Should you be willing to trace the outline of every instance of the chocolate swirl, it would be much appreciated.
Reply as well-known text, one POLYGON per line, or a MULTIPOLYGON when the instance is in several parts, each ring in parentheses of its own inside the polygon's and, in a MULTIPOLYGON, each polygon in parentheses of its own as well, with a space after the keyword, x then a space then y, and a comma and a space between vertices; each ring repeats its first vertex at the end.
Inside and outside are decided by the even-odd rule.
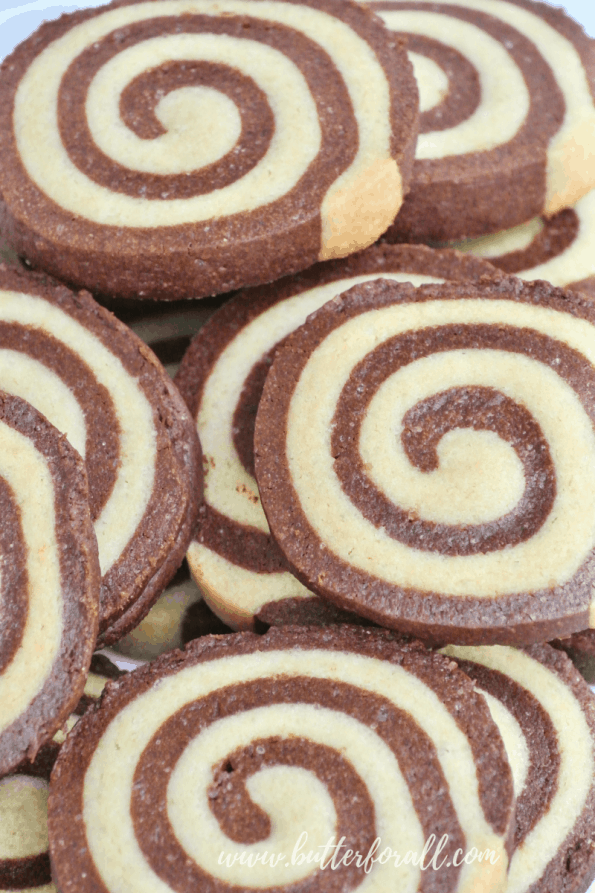
POLYGON ((317 623, 341 618, 334 607, 325 610, 325 603, 312 600, 312 594, 290 574, 285 559, 271 537, 262 509, 254 471, 253 443, 256 413, 264 382, 278 345, 306 320, 307 315, 353 284, 382 275, 404 281, 422 282, 493 275, 493 270, 485 262, 468 265, 452 252, 438 252, 419 246, 376 246, 348 259, 320 265, 298 277, 289 277, 273 286, 247 291, 218 310, 194 339, 175 380, 196 421, 205 454, 206 498, 200 513, 200 528, 188 554, 192 573, 212 608, 233 628, 250 628, 264 611, 268 620, 282 599, 285 621, 317 623))
POLYGON ((33 757, 62 725, 80 697, 98 629, 99 571, 96 545, 89 512, 88 490, 80 457, 40 413, 19 398, 1 392, 0 397, 0 497, 2 508, 0 603, 2 607, 2 644, 0 650, 0 777, 13 769, 27 757, 33 757))
POLYGON ((595 183, 595 163, 589 131, 595 121, 595 60, 592 44, 580 26, 561 11, 531 0, 460 0, 438 4, 427 0, 388 0, 369 4, 395 34, 404 39, 417 75, 422 115, 411 189, 387 237, 392 241, 444 241, 492 233, 523 223, 537 214, 551 215, 582 198, 595 183), (575 146, 581 146, 581 162, 576 160, 575 146))
POLYGON ((370 874, 378 885, 391 885, 396 877, 405 890, 462 891, 484 883, 489 890, 503 882, 508 862, 505 843, 512 814, 512 783, 501 740, 480 697, 451 661, 403 642, 389 632, 343 627, 331 631, 286 629, 261 637, 244 634, 192 643, 182 657, 166 656, 109 688, 99 710, 82 719, 63 748, 54 776, 49 820, 52 862, 61 891, 112 890, 122 859, 135 868, 130 875, 131 891, 164 888, 181 891, 207 887, 215 891, 271 888, 292 891, 356 890, 370 874), (440 870, 422 872, 419 866, 371 863, 367 874, 361 860, 348 860, 332 869, 290 857, 303 831, 308 835, 307 848, 317 852, 332 839, 365 858, 379 835, 382 848, 414 853, 432 835, 449 835, 446 857, 440 870), (455 867, 448 859, 457 848, 474 847, 493 850, 496 863, 455 867), (104 832, 105 797, 97 789, 98 774, 110 765, 116 774, 109 814, 118 838, 104 832), (85 818, 67 835, 63 832, 72 809, 85 818), (457 751, 457 760, 448 758, 446 742, 457 751), (286 854, 272 866, 269 855, 286 854))
POLYGON ((595 810, 595 720, 593 694, 574 670, 567 658, 546 644, 520 650, 495 647, 473 648, 448 647, 443 651, 454 659, 487 698, 492 714, 502 733, 513 771, 517 801, 515 815, 515 851, 511 860, 507 889, 520 893, 542 893, 554 889, 585 889, 595 875, 595 850, 588 840, 595 810))
POLYGON ((487 259, 495 266, 507 273, 513 273, 526 280, 544 279, 557 286, 570 288, 584 294, 592 300, 595 293, 595 264, 593 260, 592 244, 595 231, 595 191, 591 190, 571 208, 567 208, 548 218, 536 218, 515 228, 490 236, 454 243, 450 247, 487 259))
POLYGON ((376 18, 353 2, 272 0, 266 8, 252 0, 226 0, 220 3, 162 0, 147 7, 132 1, 76 13, 45 27, 14 51, 0 73, 3 94, 12 97, 0 111, 8 131, 0 146, 3 157, 2 195, 7 211, 7 230, 14 246, 34 263, 66 281, 119 297, 196 298, 275 278, 327 258, 341 257, 374 242, 392 221, 400 205, 412 163, 418 100, 413 74, 405 56, 376 18), (34 217, 13 227, 10 220, 22 210, 24 193, 34 217))
POLYGON ((188 412, 163 371, 135 336, 85 294, 77 296, 40 277, 3 267, 0 271, 0 386, 31 403, 64 433, 85 460, 89 482, 91 510, 97 536, 102 577, 100 627, 104 644, 115 640, 142 619, 173 574, 185 550, 196 514, 201 482, 197 442, 188 412))
POLYGON ((595 413, 594 318, 591 305, 545 284, 524 284, 514 278, 489 283, 411 287, 381 280, 357 286, 319 310, 276 354, 259 406, 255 436, 256 473, 264 508, 273 536, 302 581, 340 606, 377 622, 437 640, 460 642, 532 642, 562 629, 575 630, 590 623, 595 552, 589 466, 595 458, 595 413))

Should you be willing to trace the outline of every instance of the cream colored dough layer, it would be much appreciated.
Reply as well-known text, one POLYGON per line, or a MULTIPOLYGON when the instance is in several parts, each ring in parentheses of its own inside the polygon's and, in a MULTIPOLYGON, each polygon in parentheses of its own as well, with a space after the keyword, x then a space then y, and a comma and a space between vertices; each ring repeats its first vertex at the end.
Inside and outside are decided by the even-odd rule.
MULTIPOLYGON (((543 427, 556 470, 558 495, 548 518, 533 538, 516 546, 486 554, 450 556, 418 550, 402 544, 368 521, 348 499, 336 474, 330 446, 331 425, 340 393, 356 364, 386 338, 428 327, 456 324, 490 324, 532 329, 577 349, 592 366, 595 360, 595 328, 585 321, 548 309, 505 301, 464 300, 397 305, 359 315, 333 331, 311 355, 292 396, 288 415, 286 449, 290 476, 302 508, 311 526, 332 553, 352 566, 395 585, 457 596, 471 595, 487 597, 548 588, 568 582, 595 546, 595 431, 575 392, 552 369, 519 354, 482 350, 450 351, 415 361, 391 376, 381 388, 360 437, 360 450, 372 465, 371 475, 392 498, 400 497, 424 519, 428 501, 430 517, 474 523, 489 514, 484 504, 480 513, 462 499, 451 508, 440 497, 420 490, 420 473, 400 462, 399 469, 408 473, 403 483, 390 475, 399 458, 402 413, 422 399, 452 387, 480 385, 495 388, 524 404, 543 427), (385 454, 385 466, 371 452, 371 439, 385 454), (383 393, 401 401, 397 413, 383 393), (326 381, 324 392, 317 384, 326 381)), ((424 475, 423 487, 431 492, 433 484, 474 459, 469 452, 472 433, 446 440, 447 468, 424 475), (462 461, 453 452, 453 446, 465 448, 462 461)), ((496 506, 499 510, 518 493, 518 481, 513 477, 512 486, 502 480, 496 506)), ((500 468, 515 467, 511 456, 502 463, 502 449, 495 452, 500 468)), ((480 437, 482 454, 495 451, 480 437)))
POLYGON ((503 45, 477 26, 441 13, 402 10, 396 11, 389 10, 379 12, 390 30, 428 36, 460 52, 476 69, 480 80, 481 100, 479 106, 466 120, 449 129, 419 134, 416 152, 416 159, 435 159, 475 152, 488 151, 513 139, 523 125, 530 108, 530 96, 522 72, 503 45))
POLYGON ((28 612, 21 642, 11 661, 0 675, 0 734, 4 731, 27 710, 34 698, 39 694, 48 678, 59 652, 63 630, 63 602, 59 552, 55 531, 56 526, 54 485, 50 469, 46 461, 27 437, 0 421, 0 476, 6 481, 20 510, 26 554, 26 567, 28 576, 27 597, 28 612))
MULTIPOLYGON (((16 322, 48 333, 64 344, 84 361, 100 384, 106 387, 112 398, 120 427, 119 450, 119 472, 109 498, 94 526, 98 543, 101 572, 104 576, 120 557, 144 515, 153 490, 156 455, 156 436, 151 405, 135 379, 128 373, 119 358, 86 328, 67 314, 41 298, 17 292, 0 291, 0 319, 7 322, 16 322)), ((33 396, 38 391, 43 394, 43 386, 37 376, 39 365, 32 361, 26 378, 19 382, 20 394, 24 388, 33 396)), ((81 428, 81 418, 79 410, 72 418, 75 434, 84 443, 81 428)), ((62 430, 64 407, 58 414, 54 410, 48 418, 62 430)), ((32 404, 41 409, 35 398, 32 404)), ((5 386, 0 376, 0 386, 5 386)))
POLYGON ((526 689, 541 705, 554 725, 561 760, 558 775, 556 792, 547 811, 517 849, 511 860, 507 893, 523 893, 540 878, 550 860, 564 842, 584 808, 593 780, 595 765, 593 737, 580 704, 558 675, 524 653, 508 647, 499 646, 468 648, 449 646, 443 652, 454 657, 471 661, 501 672, 526 689))
MULTIPOLYGON (((319 123, 311 118, 312 100, 306 101, 303 90, 285 99, 286 109, 292 108, 292 121, 307 127, 297 140, 293 123, 290 132, 291 151, 282 159, 276 154, 279 140, 287 140, 286 134, 275 136, 267 153, 257 167, 233 184, 208 195, 155 201, 114 193, 88 179, 71 162, 61 142, 57 124, 57 98, 62 77, 71 63, 87 48, 117 29, 160 16, 187 14, 242 15, 278 22, 306 35, 328 53, 345 81, 359 126, 359 144, 355 160, 331 187, 323 203, 323 228, 330 230, 322 244, 331 238, 342 197, 361 190, 383 171, 384 180, 401 187, 396 163, 390 159, 389 88, 386 76, 370 46, 344 23, 316 9, 266 0, 257 4, 243 0, 158 0, 110 10, 71 29, 66 35, 50 44, 33 62, 20 83, 15 102, 14 123, 18 149, 28 174, 47 196, 68 211, 99 224, 136 227, 173 226, 254 209, 254 195, 262 193, 261 203, 271 202, 292 188, 317 152, 319 143, 319 123)), ((242 55, 236 54, 233 64, 243 70, 246 41, 242 41, 242 55)), ((287 77, 288 65, 279 70, 281 79, 287 77)), ((175 47, 179 34, 166 39, 175 47)), ((152 58, 146 57, 147 69, 155 64, 152 58)), ((220 37, 212 43, 231 45, 220 37)), ((276 92, 268 96, 275 108, 276 92)), ((297 72, 292 76, 294 85, 299 81, 297 72)), ((277 55, 264 51, 271 59, 277 55)), ((271 84, 272 71, 266 78, 271 84)))
POLYGON ((192 575, 211 609, 226 623, 234 629, 245 630, 254 628, 254 617, 265 604, 289 598, 311 597, 312 593, 297 580, 290 572, 266 573, 257 573, 230 562, 202 544, 193 541, 188 549, 187 557, 192 575))
MULTIPOLYGON (((564 252, 537 266, 520 271, 516 275, 525 280, 544 279, 559 287, 563 287, 575 282, 595 276, 595 256, 593 250, 593 235, 595 231, 595 190, 591 190, 577 202, 574 208, 579 220, 579 229, 576 237, 564 252)), ((543 221, 535 217, 532 221, 491 236, 487 236, 454 244, 449 246, 488 259, 511 252, 525 250, 543 229, 543 221)))
MULTIPOLYGON (((448 0, 449 4, 484 12, 502 20, 526 36, 536 47, 552 70, 563 94, 566 108, 564 120, 561 127, 551 141, 548 150, 546 213, 551 214, 565 207, 573 204, 595 184, 595 109, 586 74, 579 54, 572 43, 543 19, 526 9, 503 0, 448 0)), ((430 4, 434 0, 420 0, 420 2, 430 4)))
POLYGON ((47 817, 47 805, 49 785, 45 780, 24 775, 14 775, 0 780, 0 859, 17 859, 31 857, 47 852, 48 846, 47 817))
POLYGON ((537 217, 527 222, 492 235, 482 236, 478 238, 449 243, 447 247, 489 259, 495 258, 512 252, 525 251, 542 231, 544 225, 541 218, 537 217))
MULTIPOLYGON (((204 455, 209 462, 205 479, 205 501, 222 514, 239 524, 248 525, 268 533, 269 529, 259 499, 253 500, 258 494, 257 481, 246 472, 235 449, 233 438, 233 416, 246 381, 254 365, 280 341, 304 323, 308 315, 333 298, 357 284, 378 279, 379 273, 347 278, 316 287, 276 304, 245 326, 223 351, 212 369, 206 382, 197 415, 197 429, 204 455)), ((386 272, 381 277, 400 282, 411 282, 416 286, 426 283, 437 283, 442 280, 416 274, 386 272)))
POLYGON ((449 81, 445 72, 438 64, 428 57, 408 50, 408 56, 413 66, 420 96, 420 113, 430 110, 443 102, 449 91, 449 81))
POLYGON ((527 742, 520 725, 511 712, 506 708, 502 702, 487 692, 476 686, 476 690, 480 692, 487 702, 490 713, 497 725, 503 740, 513 776, 514 791, 517 801, 523 791, 530 766, 530 756, 527 742))
MULTIPOLYGON (((491 848, 500 856, 494 868, 493 886, 485 889, 503 890, 507 864, 503 841, 487 823, 480 804, 477 778, 470 744, 435 693, 401 667, 353 654, 298 649, 230 657, 189 667, 167 678, 124 708, 106 728, 85 775, 83 812, 90 854, 110 893, 165 893, 169 888, 151 870, 136 841, 130 810, 130 794, 138 760, 163 723, 184 706, 226 686, 280 676, 303 677, 306 662, 308 675, 354 686, 363 693, 380 694, 408 713, 433 740, 468 847, 491 848)), ((207 790, 213 765, 237 748, 263 735, 300 736, 334 747, 350 761, 361 776, 374 801, 378 834, 394 849, 415 848, 424 842, 395 758, 373 731, 347 716, 312 706, 295 704, 261 707, 215 722, 195 738, 181 758, 168 786, 167 809, 180 843, 205 871, 230 883, 238 883, 238 868, 217 864, 221 849, 234 852, 245 849, 223 836, 207 805, 207 790), (395 802, 407 812, 406 823, 395 802), (188 789, 195 793, 189 801, 188 789)), ((251 777, 250 791, 271 817, 272 836, 247 848, 252 852, 272 851, 276 842, 294 844, 302 831, 311 828, 320 833, 332 832, 335 820, 326 793, 303 772, 276 767, 273 773, 266 769, 251 777), (298 829, 292 826, 297 817, 300 822, 298 829)), ((359 893, 382 893, 395 882, 394 865, 377 863, 358 888, 359 893)), ((476 863, 462 868, 459 890, 471 893, 480 889, 482 866, 476 863)), ((420 877, 419 868, 399 869, 399 889, 405 893, 416 891, 420 877)), ((268 874, 269 885, 294 877, 268 874)), ((244 885, 257 876, 240 867, 244 885)))

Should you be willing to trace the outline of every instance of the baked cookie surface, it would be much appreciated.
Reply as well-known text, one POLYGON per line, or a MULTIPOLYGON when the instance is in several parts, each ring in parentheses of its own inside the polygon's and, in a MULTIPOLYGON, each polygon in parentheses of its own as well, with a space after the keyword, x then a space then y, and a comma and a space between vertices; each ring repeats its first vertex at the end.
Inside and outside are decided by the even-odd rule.
POLYGON ((46 24, 16 49, 0 68, 0 180, 2 229, 15 249, 40 268, 73 285, 113 296, 167 299, 207 296, 274 279, 328 258, 345 256, 374 242, 394 219, 409 179, 416 136, 418 100, 415 78, 405 54, 378 19, 351 0, 149 0, 119 3, 78 12, 46 24))
POLYGON ((91 512, 98 544, 101 570, 100 631, 102 645, 114 641, 138 622, 164 588, 181 561, 191 535, 201 493, 202 474, 199 445, 191 418, 171 381, 150 350, 137 337, 85 293, 76 294, 37 275, 0 267, 0 387, 34 404, 68 439, 85 460, 88 477, 91 512))
POLYGON ((595 459, 595 318, 592 306, 577 295, 540 284, 507 278, 418 287, 381 280, 356 286, 323 307, 277 351, 260 400, 255 429, 255 468, 262 504, 273 536, 301 581, 340 606, 382 624, 434 641, 461 644, 524 644, 568 634, 595 623, 591 599, 595 566, 593 470, 595 459))
POLYGON ((410 191, 387 237, 399 241, 445 241, 497 232, 524 222, 541 213, 551 215, 578 200, 595 185, 595 54, 591 39, 563 10, 532 0, 454 0, 440 4, 429 0, 390 0, 368 4, 398 37, 404 37, 420 88, 420 130, 410 191))
POLYGON ((442 652, 454 659, 484 695, 505 742, 514 777, 516 802, 514 848, 509 871, 507 893, 548 893, 552 891, 584 893, 595 875, 595 845, 593 841, 595 822, 595 696, 565 656, 548 645, 537 645, 521 650, 495 646, 475 648, 447 647, 442 652))
POLYGON ((505 889, 508 859, 506 842, 512 817, 512 778, 501 739, 482 697, 451 660, 402 643, 393 633, 344 627, 325 630, 280 629, 261 638, 248 633, 197 640, 183 653, 175 652, 107 687, 100 708, 85 715, 64 745, 52 779, 49 820, 52 865, 60 891, 118 890, 124 876, 130 891, 288 889, 299 891, 378 889, 464 891, 505 889), (374 862, 369 873, 354 862, 326 869, 290 857, 303 831, 308 835, 306 851, 318 852, 332 838, 365 857, 378 836, 382 846, 400 854, 421 852, 428 837, 449 834, 449 848, 491 850, 495 859, 423 873, 418 865, 374 862), (287 854, 272 866, 267 856, 287 854), (73 826, 72 813, 82 818, 73 826))
POLYGON ((570 288, 593 300, 595 296, 595 259, 592 248, 595 235, 595 190, 592 190, 572 207, 563 209, 550 218, 534 218, 526 223, 505 231, 477 239, 458 242, 449 246, 485 259, 504 272, 517 275, 524 280, 544 279, 557 286, 570 288))
POLYGON ((87 483, 81 458, 52 425, 37 410, 19 398, 0 391, 0 552, 2 571, 0 578, 0 605, 2 624, 0 631, 0 778, 28 757, 32 758, 64 723, 81 696, 96 640, 98 620, 99 574, 97 547, 90 516, 87 483))
POLYGON ((234 628, 251 628, 259 617, 266 623, 288 622, 311 623, 344 620, 349 616, 321 603, 309 604, 313 595, 290 573, 282 553, 272 541, 254 477, 253 437, 255 416, 266 375, 278 345, 324 303, 355 284, 382 276, 417 283, 449 279, 474 278, 495 272, 487 263, 471 264, 454 252, 439 252, 420 246, 396 246, 380 245, 349 258, 317 266, 303 274, 236 296, 219 309, 194 338, 175 380, 195 420, 205 456, 205 502, 201 508, 198 532, 187 553, 191 572, 213 610, 234 628))

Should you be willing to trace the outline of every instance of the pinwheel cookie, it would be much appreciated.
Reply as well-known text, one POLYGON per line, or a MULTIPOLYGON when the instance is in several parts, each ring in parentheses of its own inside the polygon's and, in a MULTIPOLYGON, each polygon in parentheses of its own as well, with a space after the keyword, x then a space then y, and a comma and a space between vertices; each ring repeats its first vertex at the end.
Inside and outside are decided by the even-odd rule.
POLYGON ((76 295, 40 276, 0 267, 0 388, 29 401, 59 429, 84 458, 89 480, 89 496, 99 551, 101 571, 100 630, 102 644, 115 641, 144 617, 180 564, 192 533, 201 493, 200 449, 192 421, 177 391, 153 354, 134 334, 84 292, 76 295))
POLYGON ((262 505, 275 540, 304 584, 339 605, 385 625, 435 641, 460 644, 531 643, 595 626, 593 588, 595 581, 595 308, 579 296, 542 283, 528 284, 513 277, 418 287, 381 280, 359 285, 322 307, 277 351, 260 400, 255 429, 255 468, 262 505))
POLYGON ((496 273, 486 262, 474 263, 453 252, 439 252, 420 246, 382 246, 375 246, 349 259, 318 265, 305 273, 235 297, 216 312, 193 340, 175 380, 194 417, 205 455, 205 502, 201 508, 198 532, 187 554, 192 573, 212 609, 233 628, 251 628, 257 618, 272 625, 278 622, 303 623, 345 620, 346 613, 311 603, 312 594, 290 573, 284 558, 270 536, 254 477, 253 439, 255 414, 265 378, 277 345, 306 320, 306 316, 357 282, 375 279, 380 275, 417 284, 496 273))
POLYGON ((249 633, 202 639, 133 673, 107 688, 99 709, 86 714, 67 739, 54 770, 49 808, 50 853, 60 893, 113 892, 125 886, 130 893, 283 889, 317 891, 371 889, 413 892, 426 887, 418 860, 427 842, 449 836, 442 867, 435 871, 440 891, 504 891, 508 861, 507 841, 513 814, 512 777, 501 738, 483 699, 451 659, 403 644, 391 632, 344 627, 327 630, 284 629, 260 638, 249 633), (316 854, 333 841, 361 856, 330 867, 291 857, 306 834, 304 851, 316 854), (465 853, 473 850, 492 855, 457 867, 445 864, 458 848, 465 853), (374 853, 410 854, 404 865, 387 859, 361 864, 379 837, 374 853))
POLYGON ((59 751, 59 745, 52 743, 43 747, 33 763, 25 762, 9 775, 0 779, 0 891, 21 891, 27 893, 57 893, 51 879, 47 824, 47 804, 51 772, 59 751))
POLYGON ((87 483, 82 460, 64 438, 40 413, 23 400, 0 391, 0 613, 0 778, 37 752, 63 724, 81 696, 97 636, 99 585, 97 546, 90 517, 87 483))
POLYGON ((595 697, 565 655, 547 645, 538 645, 521 650, 504 647, 449 647, 444 649, 474 681, 477 689, 485 696, 505 742, 514 777, 516 801, 514 851, 510 864, 507 893, 549 893, 553 891, 584 893, 595 875, 595 697))
POLYGON ((374 242, 395 218, 409 180, 417 131, 418 97, 413 70, 402 48, 378 18, 351 0, 154 0, 150 2, 118 1, 111 5, 75 13, 43 26, 8 57, 0 70, 0 184, 2 229, 15 249, 35 265, 67 282, 112 296, 168 299, 205 296, 275 279, 324 259, 345 256, 374 242))
POLYGON ((544 279, 560 287, 567 287, 580 292, 591 299, 595 299, 595 256, 593 249, 595 238, 595 190, 592 190, 571 208, 566 208, 549 218, 535 218, 526 223, 505 231, 473 240, 461 241, 450 246, 461 251, 485 258, 498 268, 508 273, 513 273, 526 280, 544 279))
MULTIPOLYGON (((56 888, 51 882, 51 877, 47 825, 47 802, 51 771, 59 751, 59 743, 64 740, 65 734, 60 730, 52 743, 43 747, 32 764, 25 761, 13 773, 0 780, 0 890, 21 891, 25 893, 55 893, 56 888)), ((68 729, 72 728, 90 705, 98 700, 107 680, 119 678, 124 674, 103 655, 95 654, 92 659, 90 672, 86 682, 83 696, 67 723, 68 729)))
POLYGON ((532 0, 450 0, 441 4, 429 0, 390 0, 369 3, 397 37, 404 37, 420 88, 420 130, 410 191, 387 237, 401 241, 443 241, 492 233, 524 222, 541 213, 550 215, 574 203, 595 185, 595 49, 581 27, 560 9, 532 0))

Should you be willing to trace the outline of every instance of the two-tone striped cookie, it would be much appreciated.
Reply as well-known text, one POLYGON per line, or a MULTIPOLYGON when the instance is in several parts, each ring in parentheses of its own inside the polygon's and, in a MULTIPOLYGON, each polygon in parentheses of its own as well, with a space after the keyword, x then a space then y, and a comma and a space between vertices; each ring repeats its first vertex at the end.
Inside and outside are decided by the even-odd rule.
POLYGON ((191 577, 186 561, 184 561, 166 589, 140 623, 113 646, 116 653, 137 660, 152 660, 168 650, 182 647, 188 641, 202 633, 198 630, 195 636, 191 634, 192 621, 186 619, 190 611, 200 613, 205 607, 212 619, 212 628, 203 630, 207 633, 229 632, 229 628, 224 626, 209 610, 203 603, 201 593, 191 577))
POLYGON ((19 397, 0 393, 0 778, 37 752, 63 724, 81 696, 96 640, 98 620, 99 574, 97 547, 90 516, 88 488, 82 460, 65 439, 38 411, 19 397))
POLYGON ((592 190, 571 208, 566 208, 549 218, 534 218, 529 222, 496 234, 454 243, 451 247, 484 258, 504 272, 514 274, 525 280, 544 279, 557 286, 570 288, 595 300, 595 256, 593 250, 595 235, 595 190, 592 190))
POLYGON ((0 266, 0 387, 34 404, 67 438, 85 460, 89 483, 89 496, 99 551, 101 571, 100 630, 102 644, 117 640, 145 615, 179 566, 192 534, 201 494, 202 473, 199 446, 191 417, 170 379, 150 350, 135 335, 85 293, 75 294, 41 277, 0 266))
POLYGON ((595 309, 575 293, 505 277, 499 280, 414 287, 384 280, 359 285, 325 305, 277 351, 260 400, 255 429, 255 468, 263 507, 276 542, 303 583, 341 606, 385 625, 440 642, 463 644, 529 644, 595 626, 595 475, 595 309))
POLYGON ((501 738, 483 699, 453 661, 415 646, 404 646, 391 632, 344 627, 326 630, 283 629, 259 638, 250 633, 202 639, 107 686, 100 708, 86 714, 67 739, 53 773, 49 807, 50 850, 54 875, 61 893, 126 890, 130 892, 223 890, 362 891, 504 891, 506 883, 508 839, 513 813, 512 777, 501 738), (355 858, 323 867, 311 859, 334 841, 355 858), (427 862, 445 834, 448 838, 435 870, 423 871, 419 863, 428 840, 427 862), (461 855, 489 851, 491 856, 454 866, 456 851, 461 855), (371 851, 367 874, 363 861, 371 851))
POLYGON ((44 25, 10 55, 0 69, 0 182, 2 230, 18 253, 64 281, 112 296, 168 299, 206 296, 275 279, 325 259, 345 256, 374 242, 395 218, 409 180, 417 132, 418 96, 413 70, 402 48, 378 18, 351 0, 118 0, 109 6, 78 12, 44 25))
POLYGON ((25 762, 9 775, 0 779, 0 892, 19 891, 27 893, 57 893, 51 877, 47 823, 47 805, 51 772, 59 751, 59 745, 53 743, 42 747, 33 763, 25 762))
POLYGON ((205 502, 201 508, 199 530, 187 553, 191 572, 213 610, 234 628, 252 628, 256 616, 268 623, 276 623, 282 610, 284 622, 315 622, 320 611, 323 619, 346 619, 319 606, 304 613, 304 601, 313 595, 289 572, 286 562, 270 536, 254 476, 253 438, 255 417, 264 381, 277 346, 315 310, 356 283, 383 276, 417 284, 448 279, 474 278, 495 272, 488 264, 472 264, 453 252, 439 252, 420 246, 382 246, 375 246, 354 257, 317 266, 305 273, 237 296, 220 308, 199 332, 185 356, 175 381, 195 420, 205 457, 205 502))
POLYGON ((443 241, 492 233, 520 224, 539 214, 550 215, 574 203, 595 185, 595 49, 581 27, 558 8, 530 0, 382 0, 368 4, 398 37, 404 37, 420 88, 420 130, 410 191, 387 237, 400 241, 443 241))
POLYGON ((565 655, 547 645, 538 645, 521 650, 498 646, 473 648, 451 646, 444 649, 474 681, 477 689, 484 695, 504 740, 513 772, 516 800, 514 846, 506 889, 508 893, 548 893, 555 890, 567 893, 584 893, 595 876, 595 697, 565 655))
MULTIPOLYGON (((64 731, 59 731, 52 743, 43 747, 33 763, 23 762, 14 772, 0 780, 0 891, 20 891, 24 893, 56 893, 56 888, 51 882, 51 878, 47 822, 47 803, 51 771, 59 751, 59 744, 65 739, 64 731)), ((66 724, 70 730, 89 706, 97 701, 108 679, 120 678, 124 674, 103 655, 94 654, 83 696, 66 724)))

